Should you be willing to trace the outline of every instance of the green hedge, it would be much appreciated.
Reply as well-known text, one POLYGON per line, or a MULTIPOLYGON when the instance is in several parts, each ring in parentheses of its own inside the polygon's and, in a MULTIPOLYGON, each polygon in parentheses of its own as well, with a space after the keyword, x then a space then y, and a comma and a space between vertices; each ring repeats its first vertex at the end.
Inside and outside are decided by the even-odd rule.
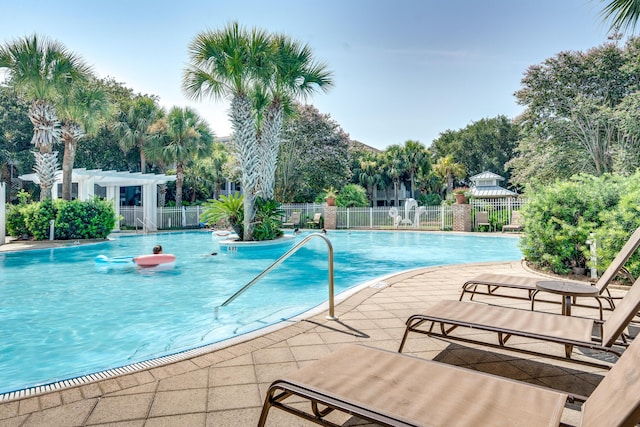
MULTIPOLYGON (((590 233, 594 233, 598 243, 598 270, 603 272, 631 234, 640 224, 640 216, 638 210, 640 183, 640 172, 627 178, 608 174, 598 177, 587 175, 578 175, 567 181, 559 181, 551 185, 527 189, 527 202, 522 211, 524 219, 525 231, 520 243, 521 250, 527 260, 537 267, 561 274, 569 273, 572 267, 591 267, 589 247, 586 242, 590 237, 590 233)), ((636 276, 640 273, 639 256, 635 255, 628 265, 633 267, 629 270, 636 276)))
POLYGON ((12 205, 8 206, 6 219, 7 231, 12 237, 19 237, 26 235, 36 240, 44 240, 49 239, 50 220, 54 220, 55 234, 54 238, 58 240, 81 239, 105 239, 115 226, 115 212, 111 203, 97 198, 87 201, 73 201, 57 200, 53 202, 49 200, 27 204, 12 205))

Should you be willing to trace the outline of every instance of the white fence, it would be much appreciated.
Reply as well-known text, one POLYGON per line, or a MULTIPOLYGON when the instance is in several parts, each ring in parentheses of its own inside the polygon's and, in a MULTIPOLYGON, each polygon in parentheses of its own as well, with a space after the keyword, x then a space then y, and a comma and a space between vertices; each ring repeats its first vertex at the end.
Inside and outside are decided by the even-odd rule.
MULTIPOLYGON (((402 206, 396 210, 400 221, 394 221, 394 216, 390 215, 391 207, 345 208, 337 207, 337 229, 396 229, 449 230, 453 229, 453 212, 452 205, 446 205, 421 207, 417 219, 415 208, 407 212, 402 206)), ((120 212, 122 216, 121 227, 126 228, 143 229, 143 224, 151 222, 159 229, 173 229, 198 228, 202 226, 200 216, 204 209, 200 206, 185 206, 181 208, 171 207, 162 207, 158 208, 157 218, 143 219, 143 207, 121 207, 120 212)), ((474 220, 476 212, 484 211, 488 213, 489 219, 494 229, 500 230, 502 225, 508 224, 513 210, 519 210, 526 202, 522 199, 475 199, 471 200, 472 214, 472 229, 475 229, 474 220)), ((293 211, 301 212, 300 228, 304 228, 307 222, 311 222, 315 213, 324 213, 324 204, 283 204, 282 208, 285 213, 283 220, 288 219, 293 211)))

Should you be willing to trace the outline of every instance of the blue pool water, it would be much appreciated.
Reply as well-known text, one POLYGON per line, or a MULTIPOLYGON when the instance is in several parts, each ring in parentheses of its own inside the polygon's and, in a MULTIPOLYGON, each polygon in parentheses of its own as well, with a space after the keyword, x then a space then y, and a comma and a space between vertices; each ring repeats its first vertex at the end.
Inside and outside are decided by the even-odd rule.
MULTIPOLYGON (((0 254, 0 393, 58 381, 146 360, 217 342, 273 324, 301 313, 327 301, 327 245, 320 239, 314 239, 228 306, 217 309, 219 305, 289 249, 291 245, 210 254, 217 246, 217 239, 209 232, 186 232, 138 236, 116 236, 112 241, 90 245, 0 254), (173 253, 178 257, 174 268, 165 270, 144 270, 131 266, 106 269, 95 262, 96 256, 118 257, 150 253, 155 244, 162 244, 165 253, 173 253)), ((331 231, 328 235, 333 245, 336 293, 384 275, 418 267, 472 262, 514 260, 522 258, 515 239, 511 237, 414 232, 361 232, 331 231)))

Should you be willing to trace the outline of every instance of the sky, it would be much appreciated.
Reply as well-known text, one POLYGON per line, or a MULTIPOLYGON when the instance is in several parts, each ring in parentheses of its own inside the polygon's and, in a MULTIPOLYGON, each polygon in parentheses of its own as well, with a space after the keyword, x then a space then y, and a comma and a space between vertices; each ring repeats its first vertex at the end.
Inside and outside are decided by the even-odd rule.
POLYGON ((209 124, 218 137, 231 135, 228 100, 192 100, 181 90, 182 73, 188 62, 188 45, 200 32, 221 29, 234 20, 247 28, 257 27, 273 33, 283 33, 310 46, 316 59, 332 71, 335 85, 328 93, 318 92, 306 101, 340 125, 350 138, 380 149, 409 140, 419 141, 427 147, 445 131, 462 129, 476 121, 501 115, 513 118, 523 111, 514 96, 528 67, 539 64, 563 51, 584 51, 607 42, 608 27, 600 15, 604 3, 600 0, 328 0, 321 1, 293 0, 112 0, 108 2, 91 0, 0 0, 0 44, 34 33, 56 40, 84 59, 100 78, 111 77, 140 93, 157 95, 163 108, 192 106, 209 124))

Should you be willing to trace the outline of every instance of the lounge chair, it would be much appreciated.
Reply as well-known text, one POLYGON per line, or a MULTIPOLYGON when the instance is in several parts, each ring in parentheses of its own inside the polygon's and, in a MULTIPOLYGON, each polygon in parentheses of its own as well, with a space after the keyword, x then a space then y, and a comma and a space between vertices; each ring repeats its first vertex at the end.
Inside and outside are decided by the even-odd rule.
POLYGON ((481 226, 487 226, 487 227, 489 231, 493 231, 493 229, 492 225, 489 221, 488 216, 488 212, 482 211, 484 212, 478 212, 477 211, 475 221, 476 219, 476 224, 475 228, 477 232, 481 226))
POLYGON ((290 227, 294 228, 299 226, 300 222, 301 213, 296 211, 292 213, 287 221, 283 223, 283 227, 290 227))
POLYGON ((315 213, 313 218, 312 221, 308 221, 307 223, 307 227, 310 228, 319 228, 320 226, 320 222, 322 215, 321 213, 315 213))
POLYGON ((512 211, 510 223, 503 226, 502 228, 502 232, 509 231, 521 231, 524 227, 523 223, 523 219, 519 211, 512 211))
POLYGON ((609 366, 587 360, 572 359, 573 347, 582 347, 614 354, 620 356, 620 351, 613 345, 626 345, 626 338, 622 333, 640 309, 640 279, 638 279, 616 306, 606 321, 483 304, 474 302, 443 300, 425 309, 422 313, 410 316, 406 322, 405 332, 398 351, 402 352, 409 333, 414 332, 438 337, 511 350, 545 357, 571 361, 587 365, 607 368, 609 366), (565 357, 519 347, 507 346, 508 340, 513 336, 529 338, 565 345, 565 357), (451 332, 465 328, 496 333, 498 338, 497 343, 475 339, 473 335, 455 335, 451 332), (594 337, 594 330, 600 332, 594 337), (425 323, 431 326, 422 327, 425 323), (617 340, 622 337, 622 342, 617 340))
POLYGON ((515 425, 538 426, 560 426, 565 403, 582 402, 580 426, 632 426, 640 421, 640 383, 636 369, 640 361, 640 343, 632 343, 588 398, 463 368, 358 345, 347 345, 293 373, 272 383, 267 392, 258 426, 264 426, 271 407, 275 407, 318 424, 337 426, 325 417, 335 410, 386 426, 510 426, 515 425), (300 399, 311 404, 310 411, 301 410, 300 399))
MULTIPOLYGON (((535 302, 535 297, 538 291, 535 283, 546 279, 540 278, 487 273, 483 273, 465 282, 462 286, 462 292, 459 299, 463 300, 465 294, 470 293, 470 301, 476 295, 486 295, 532 300, 532 309, 535 302), (495 292, 501 288, 506 288, 526 291, 526 294, 495 292), (486 285, 486 292, 482 290, 486 285)), ((624 269, 624 265, 640 245, 640 226, 631 236, 599 279, 594 285, 583 282, 563 280, 586 288, 593 288, 593 292, 590 296, 596 298, 600 311, 600 317, 602 320, 602 305, 601 298, 607 300, 610 309, 616 306, 607 288, 610 282, 624 269)))

